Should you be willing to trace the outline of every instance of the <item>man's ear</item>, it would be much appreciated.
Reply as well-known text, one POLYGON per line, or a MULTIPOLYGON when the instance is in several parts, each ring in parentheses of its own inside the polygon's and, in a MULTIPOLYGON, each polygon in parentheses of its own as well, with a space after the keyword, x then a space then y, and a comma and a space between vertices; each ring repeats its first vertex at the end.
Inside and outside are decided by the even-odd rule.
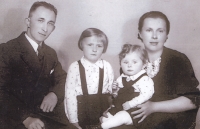
POLYGON ((165 42, 167 41, 168 37, 167 35, 165 42))
POLYGON ((54 26, 52 32, 55 30, 56 26, 54 26))
POLYGON ((26 18, 25 21, 27 25, 28 28, 30 28, 30 18, 26 18))
POLYGON ((139 36, 141 39, 141 34, 139 30, 138 34, 138 38, 139 36))

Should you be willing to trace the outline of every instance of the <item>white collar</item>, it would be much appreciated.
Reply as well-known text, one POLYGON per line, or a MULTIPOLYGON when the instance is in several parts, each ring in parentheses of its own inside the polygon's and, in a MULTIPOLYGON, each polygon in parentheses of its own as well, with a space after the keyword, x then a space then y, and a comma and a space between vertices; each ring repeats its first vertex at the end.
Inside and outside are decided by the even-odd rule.
POLYGON ((146 71, 142 69, 141 71, 134 75, 130 76, 126 75, 123 73, 121 75, 122 77, 126 77, 126 81, 129 82, 130 80, 134 81, 135 80, 141 75, 145 73, 146 71))
MULTIPOLYGON (((33 40, 25 33, 25 36, 33 48, 36 53, 37 53, 38 43, 37 43, 33 40)), ((41 44, 42 44, 42 43, 41 42, 41 44)))
POLYGON ((97 62, 93 63, 92 63, 89 61, 84 57, 81 58, 81 63, 86 67, 90 67, 90 66, 94 67, 98 67, 102 69, 103 67, 103 60, 99 59, 97 62))
POLYGON ((144 66, 144 70, 146 70, 148 76, 152 78, 156 76, 159 71, 160 68, 161 58, 160 56, 159 58, 152 62, 150 62, 147 60, 146 59, 146 64, 144 66))

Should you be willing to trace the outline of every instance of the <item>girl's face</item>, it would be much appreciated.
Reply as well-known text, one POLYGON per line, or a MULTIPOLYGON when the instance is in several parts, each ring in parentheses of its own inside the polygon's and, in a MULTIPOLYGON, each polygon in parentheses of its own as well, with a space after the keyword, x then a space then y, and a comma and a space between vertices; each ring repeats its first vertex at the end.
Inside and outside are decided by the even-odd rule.
POLYGON ((145 48, 148 51, 154 52, 157 51, 162 50, 165 42, 166 42, 167 38, 166 26, 166 22, 163 19, 159 18, 146 18, 144 21, 142 29, 140 33, 139 33, 141 38, 142 38, 145 48))
POLYGON ((121 61, 121 67, 124 74, 130 76, 137 74, 138 72, 142 70, 143 66, 143 63, 141 59, 139 54, 136 52, 132 52, 127 54, 126 55, 121 61))
POLYGON ((98 37, 94 36, 90 37, 87 37, 82 40, 81 44, 84 56, 87 60, 93 63, 95 63, 101 56, 103 52, 104 46, 104 44, 100 41, 99 41, 98 37))

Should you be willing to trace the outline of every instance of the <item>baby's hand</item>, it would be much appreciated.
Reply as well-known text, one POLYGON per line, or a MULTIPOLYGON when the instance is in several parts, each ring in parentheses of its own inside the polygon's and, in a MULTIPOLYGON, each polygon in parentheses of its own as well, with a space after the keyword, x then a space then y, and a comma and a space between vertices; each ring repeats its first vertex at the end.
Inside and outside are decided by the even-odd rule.
POLYGON ((117 90, 118 89, 118 85, 117 81, 114 81, 112 85, 112 89, 115 90, 117 90))
POLYGON ((131 108, 129 102, 126 102, 122 105, 124 110, 129 110, 131 108))

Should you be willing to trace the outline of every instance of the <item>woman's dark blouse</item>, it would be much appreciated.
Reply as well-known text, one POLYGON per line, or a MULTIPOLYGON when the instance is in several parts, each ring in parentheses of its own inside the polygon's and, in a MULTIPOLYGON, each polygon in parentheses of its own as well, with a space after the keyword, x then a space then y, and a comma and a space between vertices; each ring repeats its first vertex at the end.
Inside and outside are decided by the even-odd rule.
POLYGON ((174 98, 178 97, 176 96, 182 94, 189 92, 194 92, 198 91, 196 87, 197 87, 199 83, 195 76, 192 66, 187 56, 177 51, 164 47, 163 54, 162 52, 161 58, 160 69, 158 73, 153 79, 154 83, 155 93, 151 100, 154 101, 166 100, 167 99, 174 98))
MULTIPOLYGON (((161 58, 160 69, 156 76, 153 78, 154 84, 155 93, 154 94, 150 101, 156 102, 157 101, 168 100, 176 98, 180 96, 184 96, 192 100, 193 103, 197 104, 198 102, 195 101, 195 95, 188 94, 186 93, 193 92, 198 92, 198 91, 197 87, 199 83, 195 76, 192 66, 187 56, 177 51, 164 47, 163 54, 162 52, 161 58)), ((159 122, 168 120, 168 124, 166 125, 170 126, 169 123, 172 123, 176 121, 178 129, 188 129, 191 124, 191 121, 195 121, 196 111, 192 110, 192 111, 170 114, 172 113, 154 113, 148 116, 140 125, 141 125, 140 129, 145 129, 150 128, 150 129, 157 125, 159 122), (173 119, 172 121, 168 119, 173 119)), ((166 127, 169 128, 174 128, 172 127, 166 127)), ((160 125, 163 126, 165 125, 160 125)))

